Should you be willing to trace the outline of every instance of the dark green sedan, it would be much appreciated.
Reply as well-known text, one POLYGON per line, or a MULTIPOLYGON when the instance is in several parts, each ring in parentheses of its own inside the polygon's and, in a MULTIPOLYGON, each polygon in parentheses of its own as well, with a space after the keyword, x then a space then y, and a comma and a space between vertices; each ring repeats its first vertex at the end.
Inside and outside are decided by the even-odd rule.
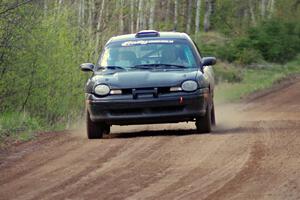
POLYGON ((113 37, 107 42, 97 64, 85 63, 81 65, 81 71, 91 71, 92 75, 87 82, 86 87, 86 100, 87 134, 89 139, 102 138, 103 134, 109 134, 111 125, 124 125, 162 123, 171 123, 195 121, 196 127, 199 133, 207 133, 211 131, 211 126, 215 124, 214 99, 214 76, 212 67, 216 62, 215 57, 201 57, 200 52, 196 45, 187 34, 175 32, 159 32, 151 30, 130 34, 113 37))

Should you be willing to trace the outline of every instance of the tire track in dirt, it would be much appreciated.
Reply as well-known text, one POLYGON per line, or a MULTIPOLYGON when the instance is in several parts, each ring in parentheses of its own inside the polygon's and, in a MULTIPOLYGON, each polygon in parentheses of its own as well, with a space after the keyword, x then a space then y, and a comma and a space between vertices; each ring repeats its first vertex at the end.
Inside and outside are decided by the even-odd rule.
MULTIPOLYGON (((89 195, 85 192, 91 193, 92 191, 99 192, 98 188, 109 188, 111 187, 110 183, 118 182, 118 188, 120 185, 120 180, 125 180, 127 175, 129 179, 132 175, 133 171, 130 171, 129 177, 128 174, 128 170, 132 169, 136 164, 138 162, 145 160, 158 148, 169 142, 171 138, 163 137, 163 138, 145 143, 142 139, 140 143, 136 148, 128 147, 127 151, 123 152, 114 159, 104 164, 109 164, 93 171, 93 173, 88 177, 84 177, 75 184, 68 188, 70 190, 64 190, 63 193, 52 194, 53 199, 60 199, 66 196, 71 199, 78 197, 78 194, 74 191, 80 190, 82 194, 89 195)), ((105 198, 102 195, 101 198, 105 198)))
MULTIPOLYGON (((217 145, 215 144, 206 146, 207 150, 205 150, 206 156, 201 160, 194 166, 185 166, 186 171, 182 171, 174 170, 174 174, 171 178, 172 182, 163 182, 158 190, 149 192, 148 190, 148 195, 149 199, 190 199, 189 196, 197 193, 197 199, 203 198, 210 189, 212 184, 214 187, 219 184, 223 184, 224 180, 227 181, 230 177, 234 175, 236 170, 240 168, 246 160, 249 153, 246 146, 241 153, 237 152, 237 153, 231 151, 229 152, 222 152, 222 149, 228 145, 232 145, 232 141, 237 142, 238 137, 234 136, 230 136, 217 145), (222 179, 219 183, 215 177, 222 179), (174 175, 176 177, 177 174, 177 178, 174 179, 174 175)), ((139 194, 142 196, 143 191, 139 194)))
MULTIPOLYGON (((82 166, 71 165, 74 159, 80 161, 77 156, 81 155, 75 155, 82 146, 81 144, 71 151, 67 152, 62 156, 57 157, 46 163, 45 165, 39 166, 26 176, 21 177, 22 179, 16 183, 7 184, 6 186, 8 189, 17 190, 12 194, 17 196, 23 193, 22 191, 28 190, 27 185, 23 182, 29 182, 32 184, 28 187, 35 187, 39 188, 40 192, 45 187, 49 187, 54 183, 61 181, 61 179, 65 177, 70 178, 74 175, 73 171, 76 173, 81 173, 77 171, 81 168, 85 166, 85 164, 81 163, 82 166), (73 168, 77 167, 77 169, 70 172, 70 167, 73 168), (71 160, 71 163, 67 162, 71 160), (59 171, 60 168, 63 171, 59 171), (71 177, 67 176, 70 175, 71 177)), ((81 158, 81 162, 89 159, 87 157, 82 159, 81 158)), ((94 159, 90 159, 90 162, 95 162, 94 159)), ((106 155, 109 156, 109 154, 99 155, 104 156, 106 155)), ((114 147, 117 151, 118 146, 114 147)), ((93 148, 89 148, 88 150, 93 150, 93 148)), ((98 161, 101 161, 101 157, 100 157, 98 161)), ((83 151, 81 157, 84 155, 83 151)), ((26 199, 23 197, 19 199, 26 199)), ((112 154, 114 149, 112 148, 112 154)), ((31 192, 34 193, 36 192, 31 192)))
POLYGON ((17 177, 21 177, 26 175, 54 160, 63 155, 78 148, 78 142, 71 138, 64 138, 63 141, 59 140, 50 144, 51 145, 47 144, 47 147, 41 147, 38 145, 44 145, 44 140, 42 144, 35 145, 31 148, 28 149, 24 152, 17 152, 10 156, 13 159, 9 158, 3 164, 0 169, 3 173, 0 182, 0 186, 9 182, 13 180, 17 177), (24 163, 29 161, 30 165, 29 166, 24 163), (53 147, 55 147, 57 151, 53 152, 53 147), (12 174, 9 172, 13 170, 15 172, 12 174), (42 152, 44 154, 37 153, 37 151, 42 152), (17 166, 17 168, 13 168, 13 166, 17 166))
MULTIPOLYGON (((62 177, 64 173, 64 171, 69 170, 76 169, 75 173, 73 173, 67 176, 65 175, 62 180, 57 180, 43 191, 38 193, 38 194, 33 197, 28 198, 31 199, 43 199, 48 196, 52 194, 54 192, 60 190, 64 191, 69 186, 76 183, 77 182, 83 177, 87 176, 90 172, 102 167, 103 164, 113 159, 117 156, 124 150, 124 146, 118 145, 114 145, 103 152, 103 155, 99 156, 97 156, 97 159, 94 159, 86 165, 78 166, 78 162, 79 163, 85 160, 88 161, 88 159, 79 160, 79 159, 75 160, 71 166, 67 166, 57 169, 58 172, 59 170, 62 177)), ((54 176, 54 173, 53 175, 49 174, 48 177, 54 176)), ((89 151, 93 151, 95 149, 88 149, 89 151)), ((20 199, 24 199, 26 198, 20 197, 20 199)), ((125 146, 127 145, 126 143, 125 146)))
MULTIPOLYGON (((103 187, 99 186, 95 187, 96 190, 92 190, 95 194, 92 194, 93 192, 89 192, 90 196, 87 197, 93 197, 93 195, 97 194, 97 189, 100 189, 99 195, 101 192, 101 188, 108 188, 104 186, 114 185, 117 180, 123 180, 124 183, 118 185, 117 190, 109 192, 105 195, 100 196, 104 199, 112 199, 119 198, 123 199, 127 197, 134 198, 131 195, 141 190, 141 189, 149 187, 151 185, 156 184, 160 180, 171 175, 172 168, 178 161, 178 159, 167 159, 167 155, 172 158, 179 156, 181 158, 179 154, 172 146, 178 147, 177 141, 171 141, 166 144, 158 149, 152 154, 148 157, 133 165, 124 173, 120 173, 121 176, 115 177, 111 182, 106 182, 103 187), (121 191, 127 191, 125 190, 131 190, 128 192, 124 193, 121 191), (175 150, 177 156, 173 155, 175 150), (138 180, 138 184, 131 184, 137 182, 138 180), (117 194, 121 193, 122 195, 117 194), (136 172, 135 174, 132 172, 136 172)), ((183 139, 189 145, 193 146, 194 139, 192 137, 183 139)))
POLYGON ((241 183, 245 183, 245 182, 249 181, 249 177, 255 176, 257 172, 258 171, 259 171, 261 167, 260 163, 263 158, 265 155, 265 145, 258 141, 256 141, 252 148, 250 155, 250 156, 244 165, 238 173, 223 186, 216 191, 205 198, 206 199, 208 200, 213 199, 217 200, 218 199, 226 199, 226 195, 225 195, 227 191, 230 191, 230 193, 235 193, 236 191, 235 189, 240 187, 241 183))

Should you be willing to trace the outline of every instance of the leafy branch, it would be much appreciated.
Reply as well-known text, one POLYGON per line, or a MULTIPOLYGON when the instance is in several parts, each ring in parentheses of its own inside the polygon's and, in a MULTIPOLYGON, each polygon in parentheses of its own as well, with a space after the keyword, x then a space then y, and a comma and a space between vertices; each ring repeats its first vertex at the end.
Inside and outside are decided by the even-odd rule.
POLYGON ((28 3, 32 2, 34 0, 25 0, 25 1, 18 3, 18 2, 4 10, 5 11, 0 12, 0 16, 6 13, 19 7, 28 3))

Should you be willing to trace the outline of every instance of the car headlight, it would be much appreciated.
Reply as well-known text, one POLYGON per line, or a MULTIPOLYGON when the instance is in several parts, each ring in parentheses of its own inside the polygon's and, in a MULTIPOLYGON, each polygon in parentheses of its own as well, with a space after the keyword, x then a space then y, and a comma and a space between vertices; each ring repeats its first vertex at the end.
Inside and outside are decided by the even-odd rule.
POLYGON ((181 87, 184 91, 191 92, 197 90, 198 86, 197 82, 192 80, 188 80, 188 81, 183 82, 181 86, 181 87))
POLYGON ((97 95, 104 96, 108 95, 110 93, 110 89, 107 85, 101 84, 99 85, 97 85, 94 89, 94 91, 97 95))

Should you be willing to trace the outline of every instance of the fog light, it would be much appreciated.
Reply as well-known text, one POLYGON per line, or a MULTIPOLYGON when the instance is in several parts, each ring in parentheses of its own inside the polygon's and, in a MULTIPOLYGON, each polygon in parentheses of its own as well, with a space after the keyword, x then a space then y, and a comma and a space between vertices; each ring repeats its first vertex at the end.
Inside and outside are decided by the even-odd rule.
POLYGON ((110 94, 115 95, 117 95, 122 94, 122 90, 112 90, 111 89, 110 94))
POLYGON ((171 87, 170 90, 170 92, 182 91, 182 88, 180 87, 171 87))

